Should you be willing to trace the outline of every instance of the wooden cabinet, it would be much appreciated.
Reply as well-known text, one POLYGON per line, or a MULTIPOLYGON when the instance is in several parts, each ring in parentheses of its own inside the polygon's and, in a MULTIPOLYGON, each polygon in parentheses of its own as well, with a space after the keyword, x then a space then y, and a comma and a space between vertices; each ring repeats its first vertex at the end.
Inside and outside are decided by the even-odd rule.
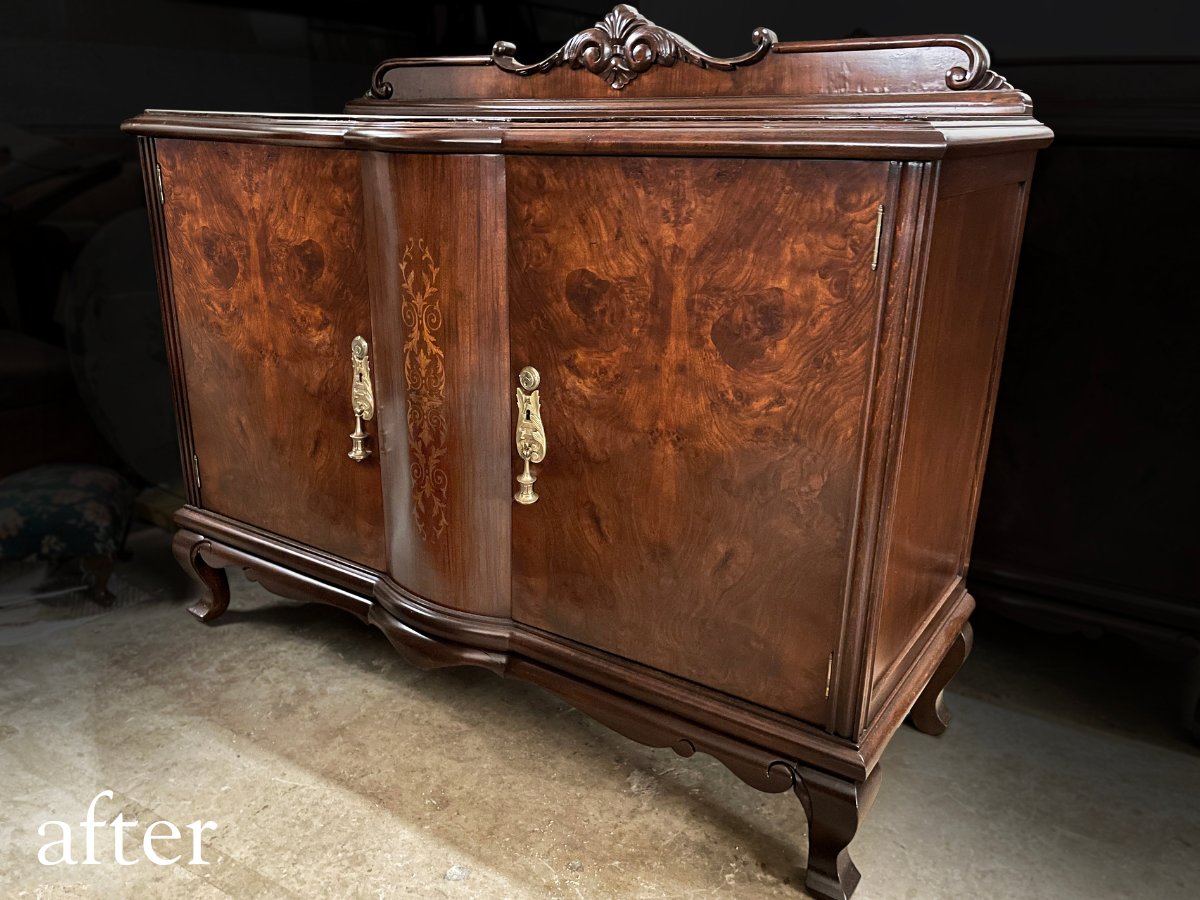
POLYGON ((361 261, 364 224, 357 156, 354 152, 217 142, 162 140, 156 150, 163 194, 170 192, 171 203, 163 206, 179 353, 176 372, 187 400, 188 440, 193 456, 188 465, 204 508, 379 570, 384 567, 383 492, 378 467, 346 465, 349 344, 357 334, 371 335, 367 272, 361 261))
POLYGON ((743 58, 714 60, 623 6, 542 63, 522 67, 502 43, 491 57, 387 61, 376 70, 370 94, 329 117, 147 112, 126 125, 141 137, 190 494, 178 517, 177 555, 207 588, 194 612, 212 619, 229 603, 223 567, 239 565, 275 592, 331 602, 380 627, 402 654, 421 666, 476 665, 544 686, 635 741, 713 755, 757 789, 796 792, 810 817, 807 889, 818 897, 848 897, 859 877, 845 850, 879 785, 879 756, 904 717, 935 734, 946 726, 939 693, 969 652, 971 599, 963 584, 1033 156, 1051 137, 972 39, 952 36, 785 44, 761 28, 743 58))

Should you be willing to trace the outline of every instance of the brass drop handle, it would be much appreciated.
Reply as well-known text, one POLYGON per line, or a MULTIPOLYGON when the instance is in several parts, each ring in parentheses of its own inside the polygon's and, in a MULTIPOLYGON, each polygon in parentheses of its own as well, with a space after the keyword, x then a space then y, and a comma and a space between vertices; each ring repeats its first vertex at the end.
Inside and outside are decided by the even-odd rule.
POLYGON ((540 414, 540 397, 539 393, 540 375, 534 367, 526 366, 520 372, 518 378, 519 385, 516 390, 517 415, 515 441, 518 455, 524 462, 523 471, 515 477, 520 488, 514 494, 514 501, 524 505, 534 504, 540 497, 532 488, 537 478, 531 473, 530 463, 542 463, 546 453, 546 438, 540 414))
POLYGON ((348 455, 353 461, 362 462, 372 454, 364 445, 369 436, 363 429, 363 421, 372 419, 375 410, 367 342, 362 336, 356 336, 351 343, 351 360, 353 373, 352 390, 352 410, 355 417, 355 431, 350 435, 352 442, 352 448, 348 455))

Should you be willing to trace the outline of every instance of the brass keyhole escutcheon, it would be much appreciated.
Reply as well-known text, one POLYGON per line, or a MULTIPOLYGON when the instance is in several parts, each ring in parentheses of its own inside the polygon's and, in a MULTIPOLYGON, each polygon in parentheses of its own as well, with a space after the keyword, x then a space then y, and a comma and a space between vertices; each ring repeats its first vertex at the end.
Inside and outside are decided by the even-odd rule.
POLYGON ((516 393, 517 412, 515 441, 518 455, 523 462, 523 470, 516 477, 519 488, 514 494, 514 500, 526 506, 535 503, 540 496, 532 488, 537 479, 531 470, 531 463, 542 463, 546 453, 546 438, 540 414, 540 375, 534 367, 526 366, 519 371, 516 393))
POLYGON ((351 435, 352 447, 347 456, 357 462, 362 462, 370 456, 372 452, 364 446, 369 436, 362 426, 364 421, 373 418, 375 405, 370 377, 369 347, 363 336, 356 336, 351 343, 352 387, 351 399, 352 411, 355 417, 355 430, 351 435))

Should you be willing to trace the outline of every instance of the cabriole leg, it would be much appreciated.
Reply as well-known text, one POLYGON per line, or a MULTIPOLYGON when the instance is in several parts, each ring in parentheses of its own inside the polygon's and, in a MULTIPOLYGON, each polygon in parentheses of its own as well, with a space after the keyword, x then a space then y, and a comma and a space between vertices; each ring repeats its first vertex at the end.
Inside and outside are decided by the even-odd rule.
POLYGON ((861 877, 849 854, 848 847, 875 799, 881 779, 881 768, 877 765, 864 782, 856 782, 815 769, 796 766, 797 778, 794 789, 804 807, 809 820, 809 848, 805 888, 810 895, 821 900, 847 900, 853 893, 861 877))
POLYGON ((944 703, 943 694, 945 688, 958 672, 969 655, 973 644, 973 631, 969 621, 963 627, 924 690, 918 698, 910 713, 910 721, 917 730, 930 735, 941 735, 946 729, 951 719, 951 714, 944 703))
POLYGON ((230 596, 229 584, 223 569, 210 566, 200 557, 200 552, 207 543, 207 539, 193 532, 181 529, 177 531, 172 544, 174 554, 181 567, 200 582, 203 588, 200 599, 189 608, 190 612, 202 621, 212 621, 221 615, 228 607, 230 596))

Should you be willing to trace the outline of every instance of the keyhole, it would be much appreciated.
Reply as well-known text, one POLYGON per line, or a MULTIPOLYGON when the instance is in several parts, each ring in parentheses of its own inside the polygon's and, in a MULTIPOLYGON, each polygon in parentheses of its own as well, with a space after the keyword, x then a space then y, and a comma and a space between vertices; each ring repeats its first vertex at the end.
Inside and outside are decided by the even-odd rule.
POLYGON ((527 421, 531 421, 531 410, 527 409, 525 411, 525 420, 527 421))

